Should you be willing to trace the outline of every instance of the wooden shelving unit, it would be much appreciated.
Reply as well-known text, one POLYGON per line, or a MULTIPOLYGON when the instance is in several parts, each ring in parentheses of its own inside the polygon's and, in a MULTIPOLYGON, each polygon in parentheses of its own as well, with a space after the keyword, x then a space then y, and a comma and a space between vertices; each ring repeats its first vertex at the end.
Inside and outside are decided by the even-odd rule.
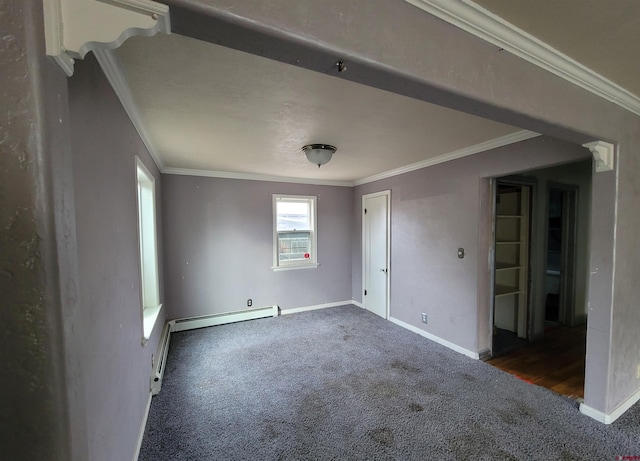
POLYGON ((529 235, 529 214, 530 188, 526 186, 508 185, 498 185, 496 201, 495 250, 494 325, 499 328, 516 333, 518 337, 527 338, 527 298, 529 235))

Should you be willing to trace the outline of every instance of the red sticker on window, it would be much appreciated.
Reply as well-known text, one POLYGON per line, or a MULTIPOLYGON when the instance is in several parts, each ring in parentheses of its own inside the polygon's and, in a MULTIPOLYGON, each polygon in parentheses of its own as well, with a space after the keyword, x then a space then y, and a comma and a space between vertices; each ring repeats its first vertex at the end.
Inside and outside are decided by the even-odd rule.
POLYGON ((304 256, 305 259, 309 259, 310 258, 310 254, 309 253, 305 253, 304 256))

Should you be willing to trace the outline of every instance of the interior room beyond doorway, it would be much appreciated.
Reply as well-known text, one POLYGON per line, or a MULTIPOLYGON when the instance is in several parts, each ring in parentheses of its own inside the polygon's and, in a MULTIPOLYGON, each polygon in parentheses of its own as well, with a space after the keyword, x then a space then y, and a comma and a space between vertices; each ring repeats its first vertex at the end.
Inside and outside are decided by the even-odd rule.
POLYGON ((592 166, 590 160, 578 162, 496 179, 494 290, 492 357, 487 362, 527 381, 577 399, 583 398, 586 343, 588 255, 592 166))

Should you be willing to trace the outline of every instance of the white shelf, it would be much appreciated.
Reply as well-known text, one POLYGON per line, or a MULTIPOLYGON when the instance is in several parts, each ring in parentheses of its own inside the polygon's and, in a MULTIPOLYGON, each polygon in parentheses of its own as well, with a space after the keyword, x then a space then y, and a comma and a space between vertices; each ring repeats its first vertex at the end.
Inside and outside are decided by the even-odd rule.
POLYGON ((508 296, 514 295, 522 293, 523 292, 516 287, 501 285, 496 285, 495 288, 495 297, 508 296))
POLYGON ((516 270, 521 269, 521 266, 517 265, 518 264, 502 263, 496 263, 495 267, 496 267, 495 271, 499 271, 516 270))

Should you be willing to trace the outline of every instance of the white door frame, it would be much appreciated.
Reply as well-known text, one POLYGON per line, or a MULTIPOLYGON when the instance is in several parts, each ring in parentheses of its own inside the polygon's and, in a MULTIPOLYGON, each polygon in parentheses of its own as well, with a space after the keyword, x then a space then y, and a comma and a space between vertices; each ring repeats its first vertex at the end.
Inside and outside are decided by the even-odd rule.
POLYGON ((386 240, 387 277, 386 278, 386 301, 385 318, 390 319, 390 287, 391 265, 391 190, 381 191, 362 195, 361 204, 361 213, 362 219, 361 223, 362 233, 361 237, 362 243, 361 249, 362 257, 362 283, 361 292, 362 306, 366 309, 365 287, 366 273, 366 248, 365 203, 366 199, 373 198, 380 196, 386 196, 387 205, 386 210, 387 231, 386 240))

